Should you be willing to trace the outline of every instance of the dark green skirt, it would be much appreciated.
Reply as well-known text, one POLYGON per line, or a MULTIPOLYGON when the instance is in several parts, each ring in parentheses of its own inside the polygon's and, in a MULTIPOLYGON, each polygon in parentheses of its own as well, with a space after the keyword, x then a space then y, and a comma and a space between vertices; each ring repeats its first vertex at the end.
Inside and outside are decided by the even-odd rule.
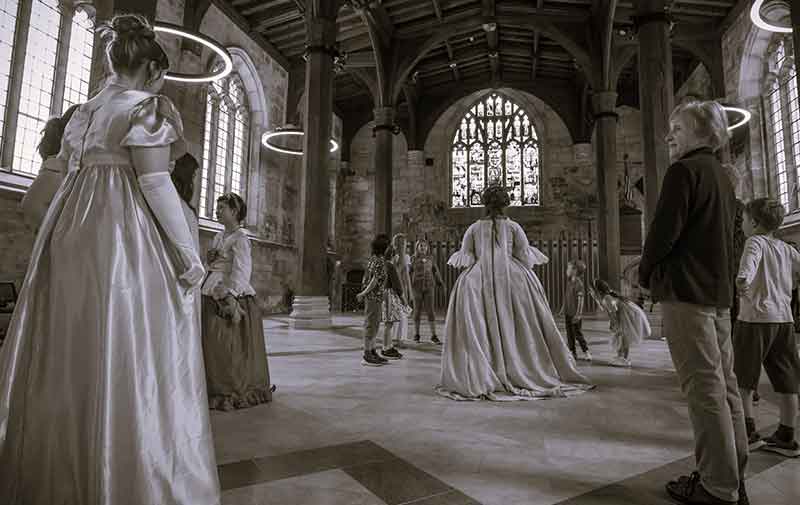
POLYGON ((272 395, 261 311, 254 297, 248 296, 239 298, 238 302, 245 313, 238 324, 218 316, 216 303, 211 297, 203 296, 202 315, 202 339, 210 408, 224 411, 246 408, 271 401, 272 395))

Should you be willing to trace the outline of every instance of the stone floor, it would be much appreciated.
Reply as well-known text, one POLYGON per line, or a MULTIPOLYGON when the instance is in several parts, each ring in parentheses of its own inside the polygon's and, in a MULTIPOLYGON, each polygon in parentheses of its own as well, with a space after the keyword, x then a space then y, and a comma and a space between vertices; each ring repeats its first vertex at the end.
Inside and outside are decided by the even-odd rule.
MULTIPOLYGON (((265 319, 272 380, 278 387, 273 403, 242 411, 212 414, 224 505, 463 505, 472 504, 495 505, 655 505, 672 503, 662 491, 665 481, 693 470, 692 439, 686 409, 677 385, 664 341, 650 339, 632 351, 633 369, 607 367, 609 357, 607 321, 589 320, 584 324, 595 362, 580 365, 598 386, 596 390, 574 398, 512 403, 457 402, 434 395, 439 369, 439 347, 424 343, 405 350, 406 359, 378 368, 360 366, 360 317, 340 316, 331 331, 289 330, 287 316, 265 319)), ((786 505, 800 503, 800 459, 790 460, 761 451, 752 453, 748 489, 753 505, 786 505)), ((763 387, 759 424, 766 427, 777 423, 777 411, 767 387, 763 387)))

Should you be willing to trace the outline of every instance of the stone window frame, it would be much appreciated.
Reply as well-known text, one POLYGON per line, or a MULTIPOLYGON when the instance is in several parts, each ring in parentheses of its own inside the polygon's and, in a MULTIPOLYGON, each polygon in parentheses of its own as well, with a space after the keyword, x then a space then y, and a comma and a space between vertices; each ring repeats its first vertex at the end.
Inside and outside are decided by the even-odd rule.
POLYGON ((445 139, 446 145, 446 157, 448 182, 446 195, 447 207, 449 211, 463 212, 473 209, 479 209, 483 207, 469 205, 462 207, 456 207, 452 205, 453 179, 452 169, 453 165, 453 139, 460 126, 463 119, 478 104, 485 101, 487 97, 496 94, 515 105, 528 116, 535 138, 539 153, 538 166, 539 178, 538 183, 539 203, 532 205, 521 205, 510 207, 510 209, 541 208, 544 204, 544 189, 543 178, 545 154, 544 137, 540 122, 536 113, 519 100, 500 90, 490 89, 482 93, 467 106, 460 110, 445 139))
MULTIPOLYGON (((22 193, 26 192, 35 179, 36 174, 13 170, 13 162, 18 126, 19 104, 23 83, 24 63, 27 51, 16 50, 27 46, 31 14, 34 3, 38 0, 18 0, 14 35, 12 44, 14 48, 11 58, 8 87, 0 92, 6 94, 4 119, 2 127, 4 131, 0 132, 0 190, 22 193), (13 117, 13 128, 9 128, 9 121, 13 117), (29 20, 24 25, 20 20, 29 20)), ((54 116, 63 114, 65 89, 68 77, 67 72, 74 15, 79 10, 86 12, 94 25, 96 18, 96 11, 92 1, 86 0, 58 0, 58 7, 60 14, 51 98, 49 108, 49 115, 54 116)))
POLYGON ((790 87, 796 87, 796 70, 792 40, 789 36, 778 34, 769 43, 764 60, 764 68, 762 80, 762 124, 765 135, 766 164, 769 168, 767 172, 768 194, 782 202, 789 213, 800 212, 800 202, 798 202, 800 186, 800 120, 792 121, 793 111, 796 117, 800 114, 800 96, 794 102, 794 110, 792 110, 793 102, 790 98, 790 87), (781 193, 778 173, 776 144, 779 140, 783 142, 783 152, 787 185, 787 192, 784 200, 781 193), (774 115, 770 98, 775 91, 779 95, 781 111, 780 123, 782 127, 782 136, 778 139, 773 125, 774 115), (782 61, 778 62, 776 52, 782 44, 785 56, 782 61), (797 142, 792 139, 797 136, 797 142))

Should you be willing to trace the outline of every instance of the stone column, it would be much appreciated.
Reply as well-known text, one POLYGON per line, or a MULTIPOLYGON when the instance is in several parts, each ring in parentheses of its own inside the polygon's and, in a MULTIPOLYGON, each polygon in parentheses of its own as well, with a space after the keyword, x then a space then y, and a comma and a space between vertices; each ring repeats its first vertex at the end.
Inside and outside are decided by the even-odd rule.
POLYGON ((618 116, 616 112, 617 93, 612 91, 601 91, 593 95, 592 99, 594 111, 596 133, 597 175, 597 186, 599 202, 598 218, 599 270, 600 278, 606 280, 613 289, 618 290, 620 286, 620 226, 617 164, 616 153, 616 136, 618 116))
POLYGON ((308 39, 305 84, 307 102, 304 113, 303 161, 302 159, 300 202, 297 287, 291 316, 293 328, 307 328, 322 329, 331 327, 331 319, 326 266, 330 189, 329 184, 330 142, 333 112, 333 60, 337 29, 336 22, 336 8, 330 12, 320 13, 316 16, 306 13, 308 39))
POLYGON ((65 85, 67 70, 69 51, 65 50, 70 45, 72 22, 75 12, 75 7, 71 1, 60 1, 59 5, 62 15, 62 22, 59 28, 58 40, 59 48, 57 52, 57 59, 55 67, 54 86, 51 102, 50 111, 52 115, 59 115, 63 114, 63 103, 65 91, 65 85))
MULTIPOLYGON (((792 28, 793 30, 792 35, 795 61, 796 63, 800 58, 800 0, 790 0, 790 16, 792 28)), ((800 90, 800 76, 796 75, 798 87, 800 90)))
POLYGON ((666 1, 662 0, 643 0, 638 3, 638 10, 635 21, 638 28, 639 48, 639 89, 642 135, 642 146, 645 175, 645 221, 649 224, 655 211, 663 178, 669 165, 669 152, 665 138, 669 131, 669 116, 672 111, 674 102, 672 57, 670 39, 670 20, 664 9, 666 1))
POLYGON ((392 235, 392 204, 393 140, 394 110, 390 107, 381 107, 374 110, 375 125, 373 129, 375 140, 374 172, 375 176, 374 208, 375 212, 375 234, 382 233, 392 235))

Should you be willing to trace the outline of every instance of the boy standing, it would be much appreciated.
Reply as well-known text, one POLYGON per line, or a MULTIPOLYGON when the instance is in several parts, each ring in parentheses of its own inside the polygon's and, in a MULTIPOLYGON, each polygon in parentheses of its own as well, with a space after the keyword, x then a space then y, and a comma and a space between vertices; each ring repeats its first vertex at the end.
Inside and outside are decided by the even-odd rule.
POLYGON ((568 261, 566 272, 567 276, 567 283, 564 303, 562 309, 565 316, 565 323, 569 349, 576 360, 581 359, 587 361, 592 361, 592 356, 588 349, 588 345, 582 333, 582 314, 584 306, 584 285, 581 279, 585 271, 586 267, 585 263, 580 260, 568 261), (583 354, 579 355, 576 349, 576 339, 583 354))
POLYGON ((378 366, 385 365, 388 361, 378 355, 375 349, 375 340, 381 320, 381 307, 387 280, 387 271, 384 256, 390 242, 389 237, 385 234, 378 234, 371 244, 372 254, 368 261, 367 268, 362 282, 363 290, 356 295, 357 299, 365 301, 364 344, 362 366, 378 366))
POLYGON ((411 259, 410 272, 414 303, 415 342, 420 342, 420 326, 422 310, 426 311, 429 324, 432 335, 431 341, 436 344, 442 344, 436 335, 434 303, 435 283, 444 289, 444 283, 437 267, 430 253, 429 243, 425 240, 418 240, 416 244, 416 250, 414 255, 411 259))
POLYGON ((765 198, 758 198, 749 203, 746 208, 743 223, 744 232, 748 235, 736 280, 740 295, 740 309, 734 332, 734 368, 742 397, 749 444, 759 443, 760 437, 756 430, 753 409, 752 393, 757 388, 762 363, 775 391, 780 396, 780 424, 774 434, 763 440, 765 449, 791 457, 800 456, 800 448, 795 438, 795 419, 798 408, 798 384, 800 380, 800 362, 795 347, 794 325, 791 307, 791 294, 794 276, 800 271, 800 253, 788 244, 774 237, 774 232, 782 223, 786 211, 780 202, 765 198))

